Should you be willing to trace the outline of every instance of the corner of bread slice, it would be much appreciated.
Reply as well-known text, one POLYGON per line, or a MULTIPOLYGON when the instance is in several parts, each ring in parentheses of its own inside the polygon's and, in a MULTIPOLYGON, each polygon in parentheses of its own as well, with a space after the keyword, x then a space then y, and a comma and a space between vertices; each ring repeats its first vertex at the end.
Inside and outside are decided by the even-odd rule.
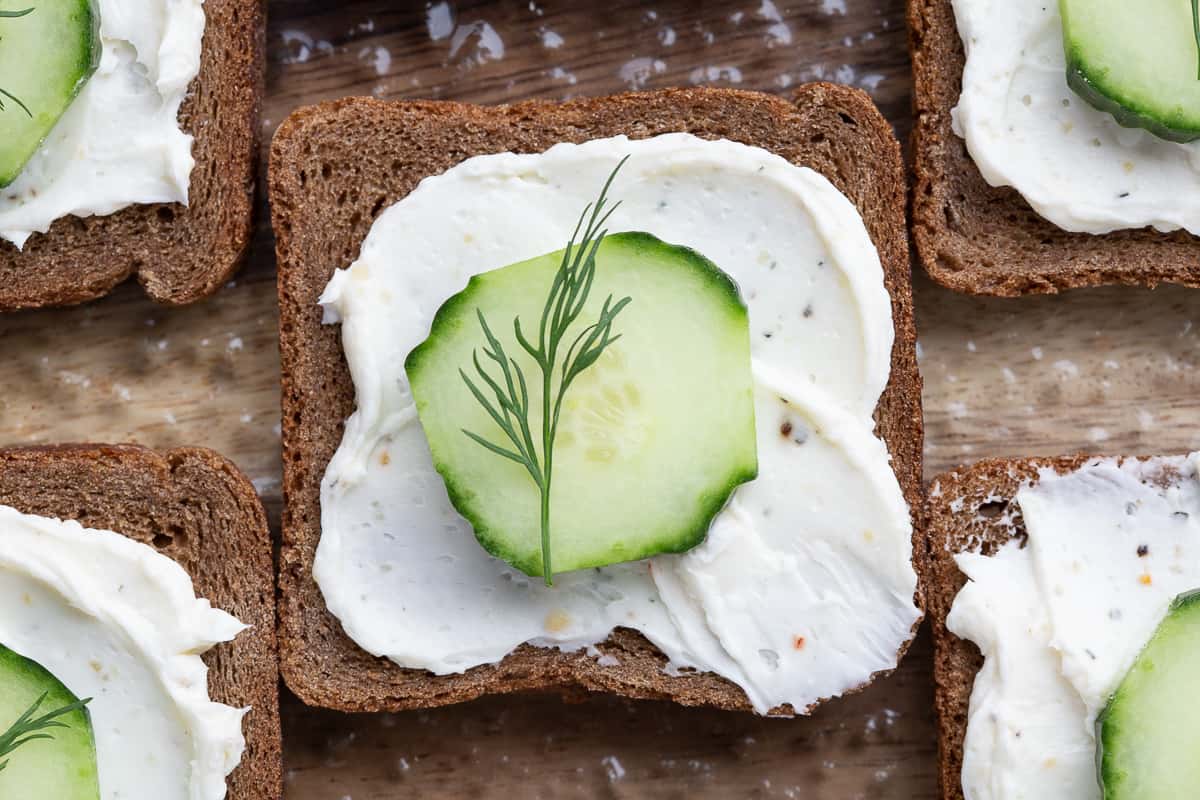
MULTIPOLYGON (((490 107, 435 101, 387 101, 351 98, 301 108, 281 124, 271 145, 269 191, 277 251, 281 341, 285 510, 280 575, 280 623, 281 671, 288 686, 306 703, 350 711, 400 710, 445 705, 488 694, 520 691, 599 692, 729 709, 750 708, 742 689, 710 673, 665 674, 666 658, 638 633, 620 628, 596 648, 620 664, 605 667, 588 654, 522 646, 498 663, 444 676, 402 667, 359 649, 328 610, 311 571, 321 532, 320 483, 342 436, 342 422, 354 411, 354 391, 336 326, 323 325, 318 299, 335 270, 352 264, 377 214, 410 193, 423 178, 441 173, 470 156, 506 151, 539 153, 562 141, 580 142, 623 134, 636 138, 686 131, 705 138, 725 138, 761 147, 825 175, 857 208, 880 255, 895 328, 890 379, 876 410, 876 435, 884 440, 913 519, 914 563, 924 559, 918 524, 923 507, 921 381, 917 366, 905 210, 906 186, 900 148, 891 127, 863 91, 823 82, 797 88, 793 100, 741 90, 694 88, 631 93, 556 103, 537 101, 490 107)), ((923 607, 920 582, 913 602, 923 607)))
POLYGON ((964 552, 993 552, 1010 540, 1026 537, 1026 528, 1014 500, 1021 487, 1036 482, 1043 469, 1066 475, 1093 460, 1093 456, 1079 455, 1053 458, 991 459, 941 474, 931 481, 925 515, 925 544, 927 552, 924 567, 928 617, 932 629, 934 649, 935 706, 938 728, 940 788, 943 800, 962 800, 961 773, 970 697, 976 675, 984 661, 975 645, 952 634, 945 624, 956 596, 967 580, 955 564, 955 555, 964 552))
POLYGON ((232 641, 217 646, 204 655, 212 700, 249 711, 242 724, 247 746, 241 762, 227 780, 229 800, 277 800, 282 791, 281 739, 278 700, 278 662, 275 629, 275 597, 271 542, 266 516, 253 485, 230 460, 204 448, 178 448, 158 451, 134 445, 71 444, 0 449, 0 503, 28 514, 79 521, 86 527, 113 530, 152 547, 176 561, 189 573, 198 595, 250 626, 232 641))
POLYGON ((951 113, 959 98, 966 55, 957 28, 952 0, 908 0, 907 19, 914 84, 912 141, 914 180, 911 197, 913 242, 919 258, 930 277, 944 287, 967 294, 1010 297, 1031 294, 1049 294, 1075 288, 1103 285, 1155 286, 1165 282, 1200 287, 1200 240, 1181 231, 1166 234, 1147 228, 1097 235, 1068 232, 1041 217, 1015 189, 988 185, 961 139, 953 130, 951 113))
POLYGON ((54 222, 47 233, 33 235, 20 250, 7 241, 0 241, 0 312, 75 305, 102 297, 133 276, 155 302, 171 306, 185 305, 207 297, 225 285, 244 261, 252 236, 261 107, 265 80, 265 4, 259 0, 208 0, 204 3, 205 23, 199 73, 191 85, 179 113, 180 129, 194 137, 187 204, 135 204, 107 216, 63 217, 54 222))

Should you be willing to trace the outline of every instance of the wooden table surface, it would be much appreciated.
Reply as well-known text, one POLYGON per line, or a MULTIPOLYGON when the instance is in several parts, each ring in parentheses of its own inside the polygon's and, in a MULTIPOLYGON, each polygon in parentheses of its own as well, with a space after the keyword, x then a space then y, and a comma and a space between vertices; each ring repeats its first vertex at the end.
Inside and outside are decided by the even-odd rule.
MULTIPOLYGON (((396 797, 632 797, 931 798, 937 796, 929 642, 924 631, 897 673, 859 695, 829 704, 811 718, 785 721, 600 698, 577 706, 544 696, 496 698, 435 712, 351 716, 307 709, 284 692, 286 796, 298 800, 371 800, 396 797)), ((910 85, 901 0, 542 3, 426 3, 281 0, 270 3, 268 87, 263 123, 264 148, 278 122, 299 104, 352 94, 494 102, 531 97, 553 98, 700 83, 785 92, 800 82, 823 78, 869 90, 906 141, 910 85)), ((926 475, 986 456, 1073 453, 1156 453, 1200 448, 1200 293, 1171 287, 1155 290, 1103 289, 1021 300, 972 299, 934 287, 919 271, 915 278, 927 431, 926 475)), ((137 441, 154 446, 205 444, 233 458, 254 481, 278 529, 280 494, 278 367, 273 247, 263 201, 254 246, 242 274, 210 300, 180 311, 155 307, 132 285, 84 308, 0 316, 0 442, 137 441)))

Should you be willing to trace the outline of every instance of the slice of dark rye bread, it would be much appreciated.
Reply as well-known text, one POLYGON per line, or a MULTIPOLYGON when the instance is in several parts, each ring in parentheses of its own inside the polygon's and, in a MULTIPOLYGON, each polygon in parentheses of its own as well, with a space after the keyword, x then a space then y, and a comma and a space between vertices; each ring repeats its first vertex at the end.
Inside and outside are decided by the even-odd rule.
POLYGON ((917 367, 904 208, 905 188, 900 150, 890 128, 865 93, 839 86, 813 83, 798 90, 792 103, 777 97, 741 91, 705 89, 667 90, 557 103, 531 102, 489 108, 448 102, 392 102, 353 98, 300 109, 281 125, 271 148, 270 195, 278 258, 283 382, 284 514, 281 565, 281 659, 284 678, 293 691, 310 704, 355 711, 390 710, 444 705, 491 693, 546 689, 571 694, 599 691, 639 698, 668 698, 687 705, 750 708, 742 690, 712 674, 665 675, 665 657, 636 632, 619 628, 598 649, 617 657, 620 666, 604 666, 584 653, 522 646, 499 663, 448 676, 404 669, 357 648, 326 608, 311 571, 320 532, 319 484, 354 406, 354 388, 343 356, 339 327, 322 325, 318 297, 335 269, 352 264, 377 214, 409 193, 423 177, 441 173, 470 156, 504 151, 541 152, 561 141, 579 142, 622 134, 637 138, 678 131, 754 144, 823 173, 856 204, 880 253, 892 302, 896 334, 891 379, 876 411, 877 432, 886 440, 905 496, 913 510, 922 507, 922 446, 921 383, 917 367))
POLYGON ((148 295, 160 304, 181 305, 199 300, 220 288, 240 265, 251 237, 260 108, 264 85, 265 3, 261 0, 205 0, 206 21, 199 74, 190 87, 179 114, 181 128, 195 137, 192 151, 195 165, 190 177, 189 204, 135 204, 108 216, 65 217, 54 222, 46 234, 34 234, 21 250, 0 239, 0 311, 71 305, 101 297, 135 273, 148 295))
POLYGON ((914 82, 914 114, 913 147, 915 182, 913 189, 913 236, 918 254, 932 278, 949 289, 976 294, 1010 296, 1031 293, 1053 293, 1067 288, 1111 284, 1155 286, 1162 281, 1200 287, 1200 240, 1181 231, 1165 235, 1148 228, 1097 235, 1069 233, 1040 217, 1012 187, 991 187, 983 178, 962 141, 951 129, 951 110, 958 102, 965 59, 951 0, 908 0, 907 13, 914 82))
POLYGON ((211 451, 193 447, 158 451, 130 445, 66 445, 62 446, 0 449, 0 503, 30 514, 76 520, 88 527, 113 530, 149 545, 178 562, 192 577, 197 593, 251 626, 231 642, 218 645, 202 657, 209 669, 209 694, 214 700, 236 707, 252 708, 242 724, 247 746, 241 762, 228 779, 228 800, 277 800, 282 796, 281 756, 273 569, 270 538, 265 514, 253 486, 233 464, 211 451))
MULTIPOLYGON (((934 644, 935 707, 938 727, 940 792, 943 800, 962 800, 961 773, 969 701, 976 674, 983 665, 983 658, 975 645, 954 635, 946 629, 946 618, 966 578, 954 562, 954 555, 966 551, 979 551, 990 555, 1010 539, 1026 537, 1023 520, 1014 499, 1022 484, 1036 480, 1040 470, 1049 467, 1061 475, 1076 470, 1094 457, 1082 455, 1055 458, 993 459, 943 474, 931 481, 925 515, 927 552, 923 562, 923 583, 934 644)), ((1164 469, 1163 480, 1169 480, 1174 473, 1164 469)))

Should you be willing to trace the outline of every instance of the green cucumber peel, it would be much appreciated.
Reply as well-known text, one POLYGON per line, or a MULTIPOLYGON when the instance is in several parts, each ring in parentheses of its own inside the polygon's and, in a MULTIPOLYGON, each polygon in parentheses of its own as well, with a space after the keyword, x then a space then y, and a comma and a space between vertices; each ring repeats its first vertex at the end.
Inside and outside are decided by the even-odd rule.
POLYGON ((1144 8, 1121 0, 1058 0, 1063 29, 1067 84, 1073 92, 1094 108, 1109 115, 1122 127, 1143 129, 1164 140, 1183 144, 1200 140, 1200 0, 1160 0, 1144 8), (1129 43, 1130 30, 1140 31, 1136 44, 1129 43))
POLYGON ((1176 596, 1095 719, 1097 781, 1105 800, 1164 800, 1192 796, 1200 770, 1194 757, 1200 734, 1196 721, 1197 702, 1195 661, 1200 649, 1200 590, 1191 590, 1176 596))

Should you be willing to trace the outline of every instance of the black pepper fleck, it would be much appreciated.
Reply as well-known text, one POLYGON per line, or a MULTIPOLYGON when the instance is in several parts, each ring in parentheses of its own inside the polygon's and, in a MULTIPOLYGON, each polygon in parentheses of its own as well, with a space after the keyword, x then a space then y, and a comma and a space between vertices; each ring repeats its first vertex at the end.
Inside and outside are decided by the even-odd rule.
POLYGON ((801 313, 804 318, 811 318, 813 313, 813 308, 811 304, 807 304, 801 313))
POLYGON ((1143 558, 1147 556, 1149 552, 1148 545, 1142 544, 1137 547, 1137 553, 1138 557, 1143 558))

